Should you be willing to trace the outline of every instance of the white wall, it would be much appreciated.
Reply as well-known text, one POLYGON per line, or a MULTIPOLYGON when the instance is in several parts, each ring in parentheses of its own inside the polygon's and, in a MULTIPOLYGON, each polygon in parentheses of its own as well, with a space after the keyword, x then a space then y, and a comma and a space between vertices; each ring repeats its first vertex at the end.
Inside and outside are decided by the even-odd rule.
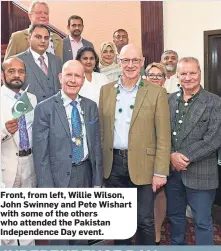
POLYGON ((204 67, 204 31, 211 30, 221 29, 221 1, 193 1, 191 2, 165 1, 163 5, 164 9, 164 50, 171 49, 177 51, 180 58, 186 56, 192 56, 198 58, 201 66, 202 74, 202 84, 204 87, 204 75, 203 71, 204 67))

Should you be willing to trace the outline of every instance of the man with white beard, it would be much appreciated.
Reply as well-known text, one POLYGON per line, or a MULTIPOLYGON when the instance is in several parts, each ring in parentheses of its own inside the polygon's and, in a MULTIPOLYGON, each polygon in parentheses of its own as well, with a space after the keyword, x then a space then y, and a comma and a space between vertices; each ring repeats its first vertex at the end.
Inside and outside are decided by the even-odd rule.
POLYGON ((167 74, 166 76, 166 80, 164 85, 165 89, 166 87, 167 93, 173 93, 179 91, 179 85, 176 73, 176 71, 178 60, 178 53, 172 50, 167 50, 162 54, 161 59, 161 63, 165 66, 167 74))

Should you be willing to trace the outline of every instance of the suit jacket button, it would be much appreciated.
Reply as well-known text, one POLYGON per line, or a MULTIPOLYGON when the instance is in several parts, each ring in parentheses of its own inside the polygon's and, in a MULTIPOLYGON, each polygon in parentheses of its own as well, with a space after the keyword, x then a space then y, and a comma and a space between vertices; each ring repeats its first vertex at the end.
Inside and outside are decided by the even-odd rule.
POLYGON ((114 149, 110 148, 110 152, 111 151, 114 149))
POLYGON ((67 172, 68 177, 70 174, 70 172, 67 172))
POLYGON ((18 156, 18 153, 16 153, 16 156, 18 156))
POLYGON ((45 96, 44 94, 43 98, 47 97, 45 96))
POLYGON ((72 158, 72 155, 69 155, 69 158, 72 158))

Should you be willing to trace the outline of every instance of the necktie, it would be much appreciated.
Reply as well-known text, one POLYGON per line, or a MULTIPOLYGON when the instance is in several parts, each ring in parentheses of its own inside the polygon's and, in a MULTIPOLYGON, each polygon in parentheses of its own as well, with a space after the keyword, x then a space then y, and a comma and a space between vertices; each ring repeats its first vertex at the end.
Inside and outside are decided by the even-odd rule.
MULTIPOLYGON (((22 150, 26 150, 27 151, 30 147, 28 133, 26 123, 25 117, 23 114, 20 118, 19 116, 18 122, 19 134, 19 145, 22 150)), ((17 93, 15 96, 16 100, 17 99, 22 95, 19 93, 17 93)))
POLYGON ((82 130, 82 126, 79 112, 77 108, 77 103, 76 101, 72 101, 70 104, 73 106, 72 111, 71 119, 72 127, 72 143, 73 141, 72 148, 72 159, 74 163, 78 163, 82 160, 84 156, 83 139, 82 130))
POLYGON ((40 67, 45 74, 48 75, 48 68, 46 64, 43 56, 40 56, 39 59, 40 63, 40 67))

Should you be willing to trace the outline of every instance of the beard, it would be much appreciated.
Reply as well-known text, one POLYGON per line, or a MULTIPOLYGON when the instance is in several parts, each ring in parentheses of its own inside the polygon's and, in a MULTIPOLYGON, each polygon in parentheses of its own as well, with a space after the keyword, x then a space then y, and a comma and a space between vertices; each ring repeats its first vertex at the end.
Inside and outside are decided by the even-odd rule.
POLYGON ((7 80, 4 81, 6 86, 7 87, 12 90, 17 89, 21 89, 22 85, 23 87, 24 82, 23 82, 19 79, 14 79, 9 82, 5 81, 7 80))
POLYGON ((165 67, 168 72, 172 72, 176 71, 176 66, 174 66, 168 65, 170 66, 166 65, 165 67))

